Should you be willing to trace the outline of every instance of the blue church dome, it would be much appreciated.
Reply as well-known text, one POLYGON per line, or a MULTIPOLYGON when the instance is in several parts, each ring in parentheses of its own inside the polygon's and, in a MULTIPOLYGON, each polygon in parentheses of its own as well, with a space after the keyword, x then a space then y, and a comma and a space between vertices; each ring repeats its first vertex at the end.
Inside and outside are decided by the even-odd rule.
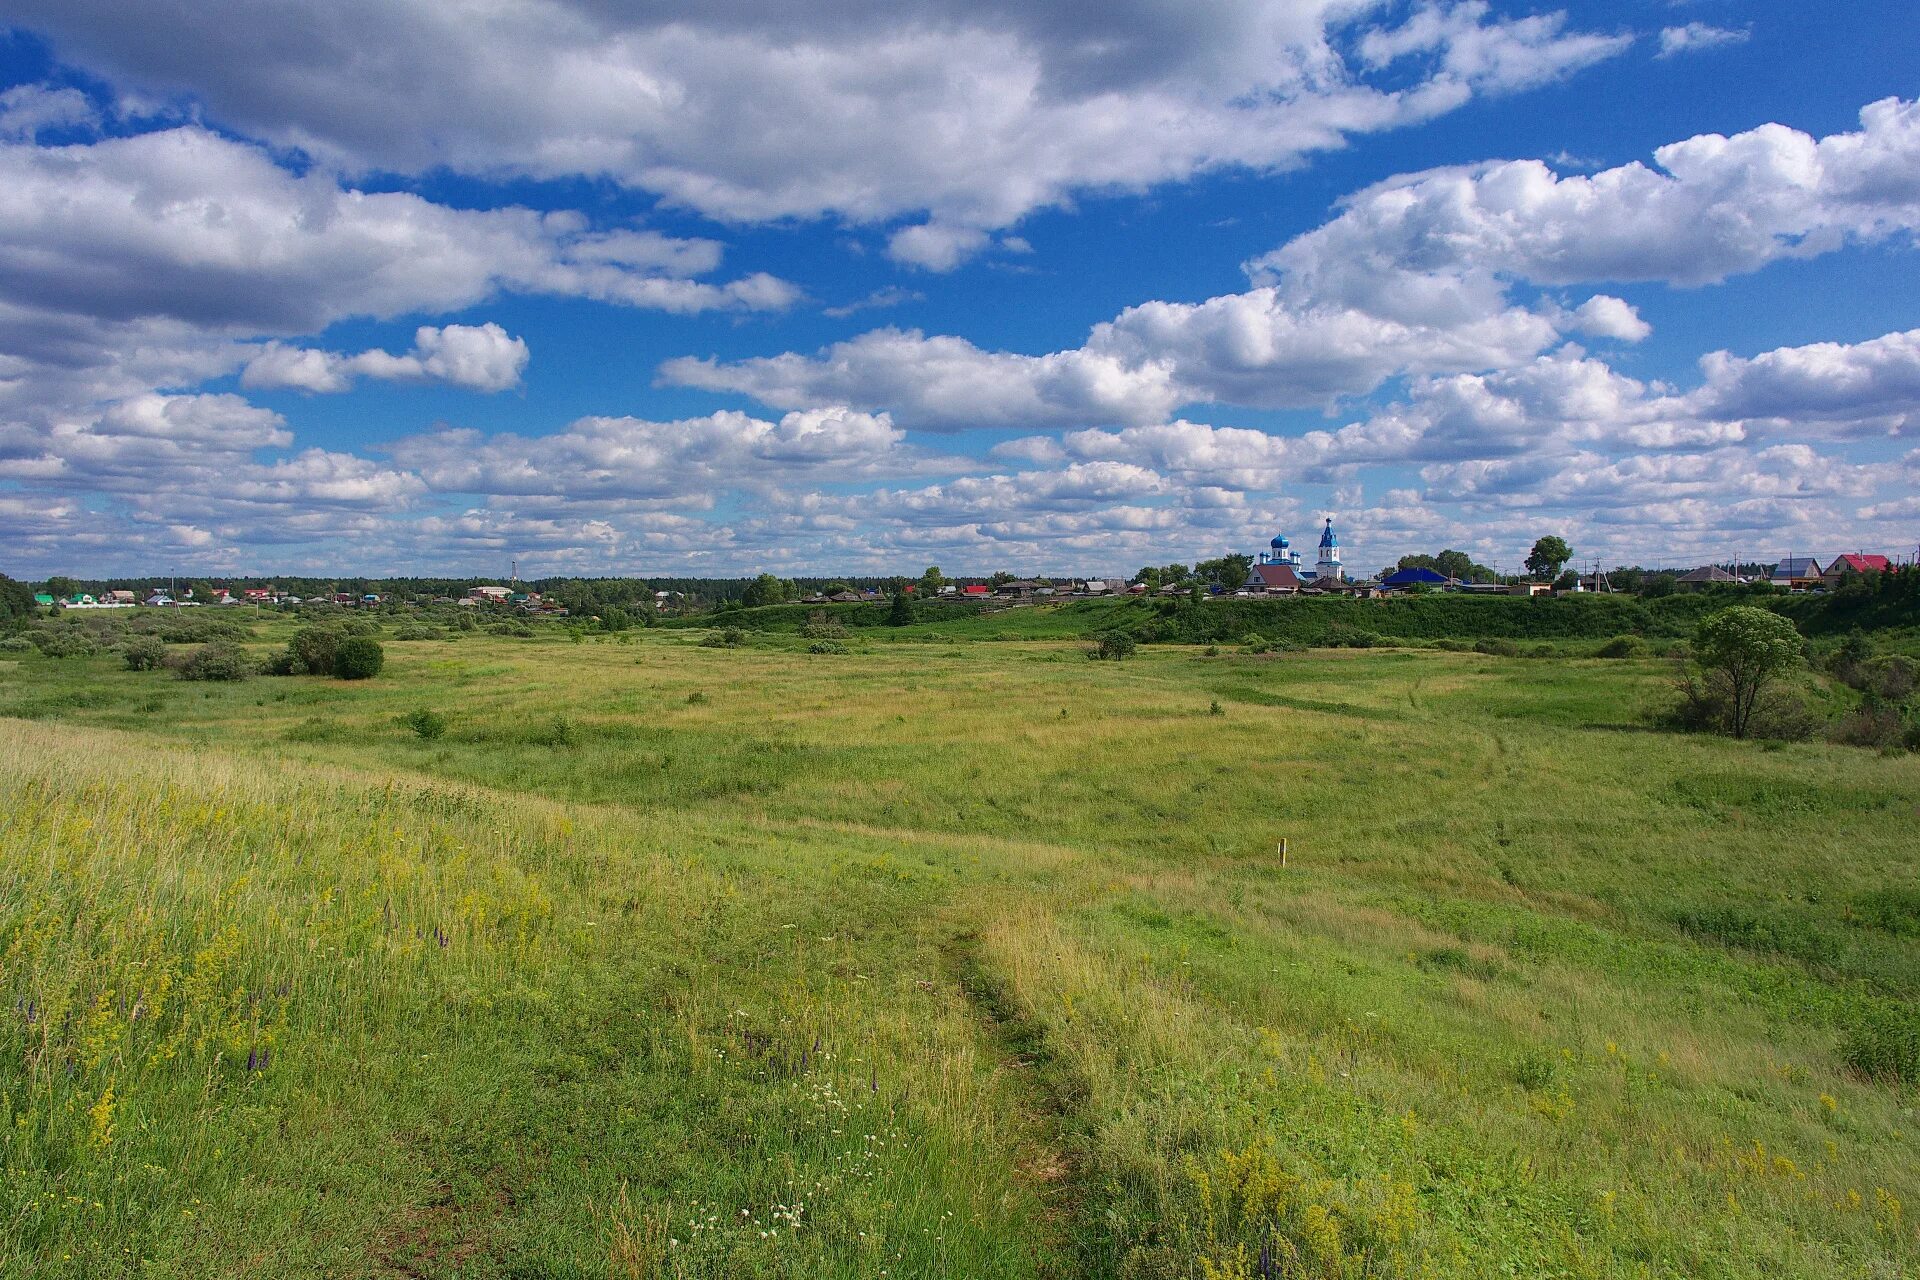
POLYGON ((1289 545, 1289 540, 1283 535, 1278 535, 1271 540, 1270 547, 1277 549, 1286 549, 1289 545))
POLYGON ((1319 546, 1325 548, 1337 546, 1337 539, 1332 527, 1330 516, 1326 522, 1326 526, 1320 539, 1319 546))

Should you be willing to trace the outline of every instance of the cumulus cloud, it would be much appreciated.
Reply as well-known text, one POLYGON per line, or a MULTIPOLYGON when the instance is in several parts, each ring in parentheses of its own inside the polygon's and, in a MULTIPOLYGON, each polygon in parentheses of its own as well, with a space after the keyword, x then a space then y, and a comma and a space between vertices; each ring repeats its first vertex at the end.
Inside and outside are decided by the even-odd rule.
POLYGON ((0 92, 0 139, 32 139, 41 129, 62 128, 88 128, 98 124, 98 114, 90 100, 77 89, 39 84, 22 84, 0 92))
POLYGON ((1722 351, 1702 358, 1705 384, 1691 399, 1699 412, 1729 419, 1757 420, 1774 424, 1780 429, 1851 435, 1908 435, 1920 422, 1920 330, 1910 330, 1855 344, 1821 343, 1772 351, 1747 359, 1722 351))
POLYGON ((1683 25, 1664 27, 1659 34, 1659 51, 1657 57, 1664 59, 1690 52, 1744 42, 1750 38, 1750 30, 1725 28, 1694 20, 1683 25))
POLYGON ((316 393, 342 392, 350 388, 357 377, 406 381, 434 381, 481 392, 499 392, 518 386, 530 356, 526 343, 492 322, 478 326, 450 325, 442 327, 422 326, 416 330, 414 350, 398 356, 377 349, 352 355, 271 343, 248 363, 241 373, 242 386, 259 389, 287 388, 316 393))
POLYGON ((1920 227, 1920 104, 1886 99, 1863 109, 1860 130, 1819 139, 1774 123, 1734 135, 1704 134, 1658 149, 1655 168, 1637 162, 1588 175, 1559 176, 1540 161, 1522 160, 1435 171, 1393 179, 1349 198, 1335 220, 1248 264, 1255 280, 1286 280, 1318 297, 1374 308, 1421 311, 1443 303, 1445 290, 1482 294, 1504 277, 1555 286, 1601 281, 1660 281, 1682 285, 1711 284, 1784 258, 1814 256, 1850 242, 1878 241, 1920 227))
POLYGON ((904 426, 938 430, 1006 426, 1146 425, 1164 420, 1183 404, 1220 403, 1268 408, 1325 405, 1370 392, 1391 377, 1508 368, 1525 363, 1569 333, 1626 342, 1643 340, 1652 329, 1625 300, 1601 293, 1569 309, 1555 302, 1525 307, 1513 297, 1518 285, 1567 286, 1608 279, 1702 285, 1779 260, 1907 234, 1920 226, 1920 105, 1887 99, 1863 110, 1861 130, 1818 140, 1774 124, 1733 136, 1703 135, 1658 150, 1659 171, 1636 163, 1590 175, 1560 177, 1538 161, 1507 162, 1396 177, 1346 200, 1334 219, 1248 264, 1255 288, 1197 303, 1147 301, 1094 328, 1081 347, 1038 356, 983 350, 960 338, 883 329, 810 355, 792 353, 730 362, 679 358, 662 365, 663 382, 743 393, 782 409, 841 403, 893 411, 904 426))
POLYGON ((20 0, 13 20, 51 35, 57 50, 154 93, 190 96, 223 122, 349 170, 608 177, 726 221, 833 215, 857 222, 923 219, 892 239, 899 259, 942 270, 987 243, 984 234, 1082 190, 1143 187, 1229 166, 1276 169, 1360 135, 1431 118, 1477 96, 1525 89, 1621 52, 1627 37, 1570 30, 1559 13, 1508 20, 1481 3, 1416 2, 1400 27, 1381 27, 1381 6, 1342 0, 1232 0, 1200 10, 1149 3, 1035 6, 1007 0, 863 0, 823 7, 727 0, 695 6, 612 6, 592 0, 533 0, 509 6, 437 0, 350 0, 317 8, 291 0, 226 0, 133 13, 109 0, 20 0))
POLYGON ((255 344, 254 340, 317 333, 339 320, 461 310, 508 292, 576 297, 679 313, 778 310, 798 299, 794 286, 761 273, 719 283, 697 278, 718 266, 721 247, 706 239, 676 239, 633 227, 595 228, 581 215, 516 208, 456 209, 405 192, 367 192, 344 187, 323 172, 291 173, 264 150, 193 125, 61 146, 0 142, 0 411, 42 425, 154 390, 184 389, 251 366, 250 385, 339 389, 358 376, 439 380, 485 390, 515 385, 526 354, 520 342, 487 325, 421 328, 413 352, 348 355, 255 344))
POLYGON ((686 279, 686 267, 712 258, 704 242, 675 249, 662 238, 590 230, 578 214, 540 214, 526 209, 458 210, 406 193, 369 193, 340 187, 321 173, 293 176, 261 150, 193 126, 63 147, 0 145, 0 239, 10 250, 0 265, 0 295, 46 311, 115 319, 162 316, 210 327, 306 332, 345 317, 456 310, 505 290, 568 295, 675 311, 778 305, 792 298, 756 276, 722 286, 686 279))
POLYGON ((552 435, 531 438, 509 433, 487 436, 468 429, 449 429, 402 439, 388 450, 397 463, 418 473, 431 488, 441 491, 577 499, 629 499, 711 506, 718 491, 812 474, 852 478, 910 471, 916 459, 901 447, 904 435, 888 418, 839 408, 788 414, 774 422, 731 411, 668 422, 653 422, 631 417, 587 417, 552 435))
POLYGON ((1642 319, 1637 309, 1619 298, 1598 294, 1573 310, 1563 321, 1563 327, 1571 331, 1595 337, 1635 343, 1643 340, 1652 333, 1652 326, 1642 319))

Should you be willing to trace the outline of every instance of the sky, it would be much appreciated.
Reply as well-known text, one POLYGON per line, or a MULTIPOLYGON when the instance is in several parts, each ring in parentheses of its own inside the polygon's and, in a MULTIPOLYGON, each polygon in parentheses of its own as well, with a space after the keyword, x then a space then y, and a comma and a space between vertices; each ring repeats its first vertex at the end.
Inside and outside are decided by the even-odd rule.
POLYGON ((0 7, 0 570, 21 578, 163 574, 568 575, 1102 574, 1260 550, 1278 533, 1310 547, 1331 517, 1352 571, 1450 547, 1512 571, 1542 534, 1565 536, 1580 562, 1681 566, 1863 550, 1913 556, 1920 534, 1920 10, 1908 0, 1584 0, 1556 7, 1488 0, 847 0, 820 7, 765 0, 6 0, 0 7))

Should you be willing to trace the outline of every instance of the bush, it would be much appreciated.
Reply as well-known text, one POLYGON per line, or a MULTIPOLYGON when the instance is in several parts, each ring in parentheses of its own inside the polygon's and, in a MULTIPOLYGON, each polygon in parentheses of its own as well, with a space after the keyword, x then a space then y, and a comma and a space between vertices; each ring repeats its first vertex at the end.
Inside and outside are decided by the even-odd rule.
POLYGON ((700 642, 703 647, 736 648, 745 644, 746 634, 742 629, 735 627, 727 627, 710 634, 700 642))
POLYGON ((831 640, 816 640, 809 645, 807 652, 814 654, 844 654, 848 652, 846 646, 839 642, 831 640))
POLYGON ((94 641, 87 633, 75 629, 41 630, 29 633, 29 640, 44 656, 57 659, 92 656, 97 650, 94 641))
POLYGON ((811 613, 806 623, 801 626, 800 631, 802 638, 813 640, 839 640, 847 638, 850 633, 845 626, 833 620, 824 610, 811 613))
POLYGON ((1383 638, 1375 632, 1343 623, 1332 623, 1326 629, 1320 642, 1323 647, 1343 647, 1365 649, 1376 647, 1383 638))
POLYGON ((129 640, 123 651, 123 658, 127 671, 146 671, 161 668, 167 652, 164 642, 153 636, 140 636, 129 640))
POLYGON ((1122 661, 1133 656, 1137 648, 1137 643, 1131 634, 1120 631, 1111 631, 1098 636, 1095 648, 1090 651, 1090 656, 1100 660, 1122 661))
POLYGON ((252 663, 238 646, 229 641, 214 641, 200 647, 179 665, 178 679, 192 681, 241 681, 252 674, 252 663))
POLYGON ((1878 749, 1897 747, 1905 744, 1908 726, 1897 708, 1875 699, 1871 699, 1841 719, 1830 731, 1830 739, 1839 744, 1878 749))
POLYGON ((330 627, 307 627, 295 632, 287 646, 289 674, 308 673, 318 675, 332 675, 336 655, 346 636, 342 630, 330 627))
POLYGON ((1472 649, 1477 653, 1494 656, 1515 657, 1520 655, 1519 646, 1510 640, 1492 639, 1483 639, 1475 642, 1472 649))
POLYGON ((35 651, 35 645, 23 636, 10 636, 0 640, 0 652, 15 653, 23 653, 35 651))
POLYGON ((1597 650, 1596 657, 1608 659, 1625 659, 1639 656, 1644 647, 1638 636, 1623 635, 1606 642, 1597 650))
POLYGON ((399 722, 423 740, 437 740, 445 734, 447 727, 445 718, 426 708, 419 708, 399 718, 399 722))
POLYGON ((1841 1058, 1857 1074, 1868 1079, 1891 1083, 1911 1084, 1920 1083, 1920 1011, 1908 1005, 1876 1004, 1860 1011, 1850 1019, 1844 1029, 1841 1046, 1841 1058))
POLYGON ((380 672, 384 664, 384 651, 379 642, 366 635, 353 635, 342 640, 334 655, 332 673, 341 680, 356 680, 372 678, 380 672))

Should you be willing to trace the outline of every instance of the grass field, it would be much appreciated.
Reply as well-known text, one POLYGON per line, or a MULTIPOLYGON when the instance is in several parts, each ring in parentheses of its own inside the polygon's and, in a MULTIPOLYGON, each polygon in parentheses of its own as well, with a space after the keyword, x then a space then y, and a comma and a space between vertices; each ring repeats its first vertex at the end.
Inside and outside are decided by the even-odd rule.
POLYGON ((1920 756, 1670 735, 1645 727, 1671 680, 1664 664, 1381 649, 1251 657, 1156 645, 1127 663, 1085 662, 1078 643, 857 642, 853 654, 811 655, 789 637, 712 650, 687 631, 635 636, 390 642, 381 678, 352 684, 305 676, 200 685, 98 659, 0 661, 0 1125, 0 1274, 44 1276, 793 1277, 1900 1277, 1920 1273, 1920 1098, 1912 1081, 1859 1071, 1862 1042, 1912 1046, 1920 972, 1920 756), (446 735, 425 740, 398 721, 419 708, 445 717, 446 735))

